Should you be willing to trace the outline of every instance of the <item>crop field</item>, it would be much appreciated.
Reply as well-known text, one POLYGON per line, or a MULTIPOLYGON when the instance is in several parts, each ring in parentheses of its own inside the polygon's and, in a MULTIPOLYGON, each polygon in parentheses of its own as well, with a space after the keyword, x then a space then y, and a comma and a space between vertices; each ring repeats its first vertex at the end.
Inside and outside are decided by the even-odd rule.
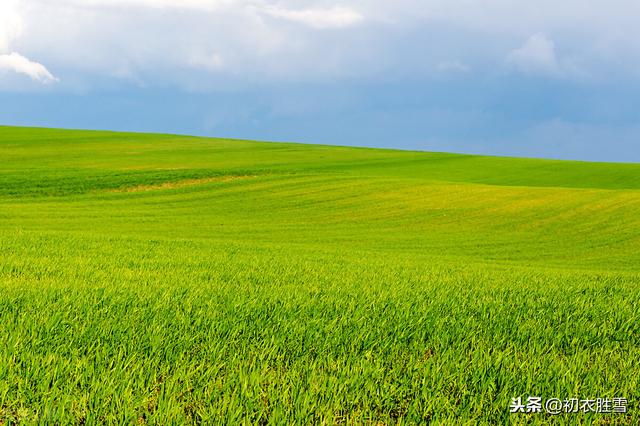
POLYGON ((452 424, 640 424, 640 164, 586 163, 199 138, 181 136, 0 127, 0 424, 373 424, 452 424), (628 398, 627 413, 509 413, 512 397, 628 398))

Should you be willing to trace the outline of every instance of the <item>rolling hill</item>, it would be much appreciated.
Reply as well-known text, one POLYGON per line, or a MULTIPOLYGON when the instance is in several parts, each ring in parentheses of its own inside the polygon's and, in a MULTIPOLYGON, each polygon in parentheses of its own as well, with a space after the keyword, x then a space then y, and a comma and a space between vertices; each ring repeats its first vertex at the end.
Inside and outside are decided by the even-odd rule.
POLYGON ((548 414, 509 414, 510 398, 537 395, 548 398, 629 398, 628 414, 562 414, 554 419, 562 423, 637 424, 640 374, 640 164, 591 163, 202 138, 170 135, 0 127, 0 423, 122 423, 403 424, 549 423, 548 414))

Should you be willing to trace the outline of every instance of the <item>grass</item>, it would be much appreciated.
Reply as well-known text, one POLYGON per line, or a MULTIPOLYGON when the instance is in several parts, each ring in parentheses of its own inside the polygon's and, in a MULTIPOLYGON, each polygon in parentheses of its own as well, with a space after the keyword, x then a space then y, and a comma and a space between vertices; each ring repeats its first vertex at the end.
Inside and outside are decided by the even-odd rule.
POLYGON ((640 164, 585 163, 196 138, 179 136, 0 127, 0 424, 470 424, 639 424, 640 380, 640 164), (628 414, 510 415, 511 397, 537 395, 547 398, 629 397, 628 414))

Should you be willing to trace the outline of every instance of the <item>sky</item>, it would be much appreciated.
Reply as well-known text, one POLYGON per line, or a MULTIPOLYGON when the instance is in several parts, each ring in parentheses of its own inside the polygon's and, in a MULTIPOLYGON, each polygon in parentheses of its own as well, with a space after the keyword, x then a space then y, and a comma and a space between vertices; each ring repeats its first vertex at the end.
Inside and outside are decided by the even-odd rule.
POLYGON ((281 0, 0 0, 0 124, 176 133, 248 139, 599 161, 640 162, 640 3, 635 0, 553 0, 281 0))

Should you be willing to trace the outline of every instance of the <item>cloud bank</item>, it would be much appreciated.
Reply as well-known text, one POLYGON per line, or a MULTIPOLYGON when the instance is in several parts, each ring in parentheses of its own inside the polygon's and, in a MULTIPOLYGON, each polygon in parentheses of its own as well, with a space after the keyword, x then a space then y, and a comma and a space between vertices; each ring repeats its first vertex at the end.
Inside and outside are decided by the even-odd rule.
POLYGON ((62 72, 76 74, 74 80, 90 86, 96 84, 96 76, 140 81, 152 85, 159 82, 188 89, 225 86, 228 79, 247 81, 295 80, 376 79, 391 75, 418 78, 440 75, 486 74, 508 71, 551 78, 580 78, 585 75, 604 80, 616 74, 640 80, 640 29, 632 17, 640 14, 640 3, 629 0, 613 0, 605 4, 585 4, 580 0, 567 0, 561 3, 545 0, 533 4, 522 1, 485 0, 481 3, 462 0, 309 0, 302 3, 294 0, 55 0, 2 0, 0 7, 0 53, 16 52, 62 72), (203 79, 202 72, 211 72, 209 80, 203 79))

